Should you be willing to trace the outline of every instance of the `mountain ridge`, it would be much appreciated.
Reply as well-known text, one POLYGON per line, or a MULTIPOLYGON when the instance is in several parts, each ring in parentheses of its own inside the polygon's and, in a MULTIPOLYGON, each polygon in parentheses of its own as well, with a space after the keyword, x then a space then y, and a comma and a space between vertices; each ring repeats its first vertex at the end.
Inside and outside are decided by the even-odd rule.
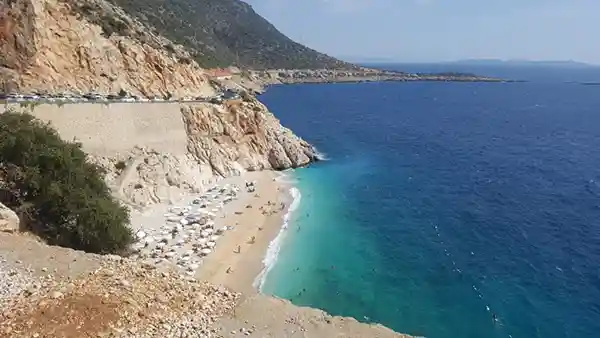
POLYGON ((157 33, 186 48, 200 65, 206 68, 229 66, 233 65, 256 69, 279 68, 313 69, 324 68, 354 68, 355 66, 319 52, 294 41, 282 33, 267 20, 254 11, 251 5, 239 0, 171 0, 167 2, 160 0, 106 0, 121 8, 131 17, 155 29, 157 33))

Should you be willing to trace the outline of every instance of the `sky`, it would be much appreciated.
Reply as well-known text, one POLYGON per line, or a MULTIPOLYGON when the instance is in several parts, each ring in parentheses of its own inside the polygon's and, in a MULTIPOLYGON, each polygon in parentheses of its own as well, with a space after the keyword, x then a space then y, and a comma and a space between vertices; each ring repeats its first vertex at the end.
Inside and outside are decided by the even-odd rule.
POLYGON ((600 0, 244 0, 285 34, 296 41, 330 55, 351 61, 362 61, 376 58, 401 62, 426 62, 449 61, 476 58, 546 60, 573 60, 600 65, 600 0))

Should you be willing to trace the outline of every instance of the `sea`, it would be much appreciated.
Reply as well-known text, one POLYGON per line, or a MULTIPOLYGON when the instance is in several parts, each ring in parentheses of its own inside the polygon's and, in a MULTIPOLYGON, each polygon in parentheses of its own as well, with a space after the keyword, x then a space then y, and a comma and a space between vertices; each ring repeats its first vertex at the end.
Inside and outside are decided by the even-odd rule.
POLYGON ((295 202, 280 235, 271 245, 265 262, 270 266, 259 286, 264 293, 290 300, 294 304, 322 309, 333 315, 350 316, 364 322, 380 323, 402 333, 433 338, 533 338, 600 338, 600 87, 582 83, 600 81, 600 69, 562 69, 482 67, 454 69, 422 64, 385 66, 408 71, 467 71, 525 82, 498 83, 392 82, 349 84, 305 84, 273 86, 260 98, 284 124, 315 146, 327 159, 314 165, 288 172, 286 178, 293 183, 295 202))

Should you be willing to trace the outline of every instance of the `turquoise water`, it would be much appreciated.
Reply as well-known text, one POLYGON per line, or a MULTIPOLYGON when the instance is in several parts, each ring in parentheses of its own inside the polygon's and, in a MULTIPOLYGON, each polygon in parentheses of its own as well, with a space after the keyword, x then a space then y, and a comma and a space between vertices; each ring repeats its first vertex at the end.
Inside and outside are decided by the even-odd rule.
POLYGON ((449 83, 389 83, 275 86, 261 98, 285 124, 323 151, 330 160, 292 173, 302 197, 298 209, 292 214, 277 261, 263 285, 263 292, 290 299, 294 304, 318 307, 336 315, 352 316, 360 320, 378 322, 401 332, 435 338, 458 337, 515 337, 597 337, 600 329, 600 158, 596 147, 600 144, 600 93, 598 87, 573 84, 532 82, 503 84, 449 83))

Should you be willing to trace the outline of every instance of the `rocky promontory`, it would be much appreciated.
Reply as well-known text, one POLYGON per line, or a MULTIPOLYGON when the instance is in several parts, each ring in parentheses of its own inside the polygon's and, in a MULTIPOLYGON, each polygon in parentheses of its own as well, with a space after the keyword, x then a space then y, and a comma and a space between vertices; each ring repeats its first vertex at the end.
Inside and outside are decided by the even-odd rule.
POLYGON ((223 105, 204 104, 183 106, 181 110, 188 137, 188 149, 195 158, 204 163, 208 163, 217 174, 225 176, 241 171, 278 170, 303 166, 318 159, 316 150, 309 144, 298 137, 290 130, 282 126, 272 113, 261 103, 253 98, 245 101, 240 100, 223 105))
POLYGON ((265 86, 277 84, 318 83, 341 83, 395 81, 402 82, 414 81, 465 82, 503 82, 504 80, 496 78, 471 74, 455 73, 440 73, 422 74, 357 67, 358 68, 350 70, 346 69, 287 69, 265 70, 258 70, 250 72, 250 77, 259 83, 265 86))

